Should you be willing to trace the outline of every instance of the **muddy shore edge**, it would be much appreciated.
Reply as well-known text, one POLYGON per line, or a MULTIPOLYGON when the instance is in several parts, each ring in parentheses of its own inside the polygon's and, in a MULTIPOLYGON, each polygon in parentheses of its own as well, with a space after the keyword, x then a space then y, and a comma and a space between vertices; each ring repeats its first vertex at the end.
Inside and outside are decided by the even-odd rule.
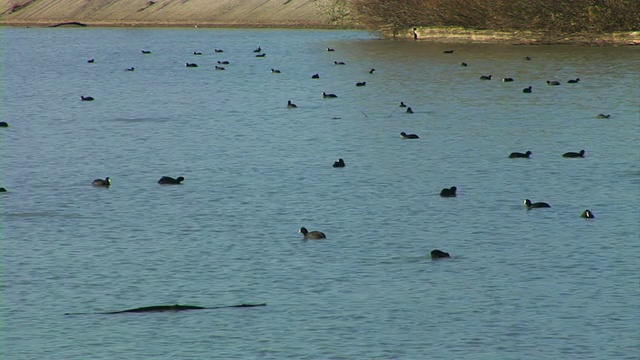
MULTIPOLYGON (((408 28, 404 31, 394 33, 389 31, 372 32, 384 39, 409 40, 425 41, 443 43, 473 43, 515 45, 576 45, 599 46, 640 46, 640 31, 630 32, 619 32, 607 34, 571 34, 563 35, 528 32, 516 32, 484 30, 475 30, 460 28, 436 28, 420 27, 418 28, 408 28)), ((9 27, 102 27, 179 28, 264 28, 336 30, 367 30, 357 24, 337 25, 319 21, 286 21, 264 22, 240 21, 224 22, 190 21, 77 21, 72 20, 60 22, 43 21, 0 20, 0 26, 9 27)))

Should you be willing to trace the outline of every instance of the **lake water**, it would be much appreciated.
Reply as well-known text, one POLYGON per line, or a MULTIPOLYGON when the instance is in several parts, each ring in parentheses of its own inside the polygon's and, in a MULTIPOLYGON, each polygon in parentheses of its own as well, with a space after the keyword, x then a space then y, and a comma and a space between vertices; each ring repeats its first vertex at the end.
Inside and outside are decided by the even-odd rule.
POLYGON ((0 129, 0 177, 1 235, 2 359, 639 359, 640 347, 640 47, 515 46, 444 44, 381 40, 359 31, 182 29, 1 28, 1 119, 11 126, 0 129), (113 315, 64 315, 70 312, 93 313, 164 304, 215 306, 265 302, 266 307, 113 315), (304 241, 297 232, 301 226, 327 233, 326 241, 304 241), (162 176, 186 177, 182 186, 161 186, 155 182, 162 176), (526 210, 522 203, 525 198, 551 203, 551 208, 526 210), (450 252, 453 258, 431 261, 428 253, 435 248, 450 252), (114 183, 109 189, 91 187, 92 180, 109 176, 114 183), (508 159, 509 152, 532 150, 531 159, 508 159), (440 189, 456 185, 456 198, 440 198, 440 189), (586 150, 586 158, 566 159, 563 152, 586 150), (419 134, 418 140, 401 140, 401 131, 419 134), (589 208, 597 218, 589 221, 578 215, 589 208), (338 158, 346 160, 345 169, 331 167, 338 158), (230 61, 223 72, 213 69, 222 60, 230 61), (253 49, 260 46, 267 56, 256 59, 253 49), (397 106, 402 101, 413 108, 413 115, 397 106), (561 80, 561 86, 546 86, 546 80, 561 80), (80 95, 95 97, 94 102, 80 102, 80 95), (324 99, 321 92, 336 93, 338 98, 324 99), (609 119, 596 119, 598 113, 612 114, 609 119), (533 93, 524 95, 522 88, 532 85, 533 93), (494 81, 478 80, 491 73, 494 81), (298 105, 288 110, 288 99, 298 105))

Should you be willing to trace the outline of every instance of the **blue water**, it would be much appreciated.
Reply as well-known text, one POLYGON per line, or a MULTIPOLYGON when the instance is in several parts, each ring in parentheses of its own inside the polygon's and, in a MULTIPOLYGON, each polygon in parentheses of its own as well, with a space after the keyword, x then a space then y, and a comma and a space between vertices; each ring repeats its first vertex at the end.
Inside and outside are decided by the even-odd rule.
POLYGON ((7 359, 636 359, 640 358, 640 50, 636 47, 519 46, 445 44, 379 40, 365 32, 296 30, 1 28, 1 119, 11 125, 0 129, 0 185, 9 191, 0 195, 2 317, 0 354, 7 359), (68 316, 69 312, 100 312, 163 304, 214 306, 264 302, 266 307, 164 313, 68 316), (297 231, 302 226, 328 234, 324 241, 303 241, 297 231), (162 176, 185 176, 183 186, 161 186, 155 182, 162 176), (549 202, 552 208, 525 210, 523 199, 549 202), (91 180, 108 176, 114 181, 110 189, 91 187, 91 180), (432 261, 428 253, 437 248, 453 254, 451 259, 432 261), (533 151, 532 159, 508 159, 510 151, 533 151), (456 185, 457 198, 440 198, 440 189, 456 185), (565 159, 563 152, 586 150, 585 159, 565 159), (399 132, 419 133, 420 140, 402 140, 399 132), (224 71, 213 70, 217 60, 230 60, 224 71), (587 208, 596 215, 595 221, 578 217, 587 208), (342 170, 330 166, 340 157, 347 163, 342 170), (252 50, 260 45, 267 55, 257 59, 252 50), (398 107, 400 100, 412 107, 414 115, 398 107), (322 91, 339 95, 337 99, 322 99, 322 91), (561 80, 562 86, 546 86, 546 80, 561 80), (80 96, 94 96, 94 102, 80 102, 80 96), (523 94, 520 89, 532 85, 533 94, 523 94), (598 113, 612 114, 609 119, 596 119, 598 113), (199 68, 185 68, 186 62, 197 62, 199 68), (287 99, 299 106, 287 110, 287 99), (492 82, 478 79, 492 73, 492 82), (565 83, 579 76, 579 84, 565 83))

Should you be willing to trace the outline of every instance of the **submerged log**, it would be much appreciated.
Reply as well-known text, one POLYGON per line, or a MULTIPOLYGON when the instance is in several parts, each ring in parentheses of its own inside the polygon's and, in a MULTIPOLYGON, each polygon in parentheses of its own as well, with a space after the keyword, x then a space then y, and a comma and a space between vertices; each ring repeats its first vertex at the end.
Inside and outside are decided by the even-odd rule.
POLYGON ((191 305, 181 305, 177 304, 173 305, 159 305, 143 307, 136 308, 116 311, 105 312, 89 313, 65 313, 65 315, 77 315, 100 314, 110 314, 133 313, 163 312, 173 311, 171 312, 194 310, 219 309, 228 308, 238 308, 253 307, 266 306, 266 303, 252 304, 244 304, 232 305, 228 306, 206 307, 197 306, 191 305))
POLYGON ((50 27, 69 26, 79 26, 83 27, 87 26, 86 24, 79 22, 74 21, 72 22, 65 22, 52 25, 50 25, 50 27))

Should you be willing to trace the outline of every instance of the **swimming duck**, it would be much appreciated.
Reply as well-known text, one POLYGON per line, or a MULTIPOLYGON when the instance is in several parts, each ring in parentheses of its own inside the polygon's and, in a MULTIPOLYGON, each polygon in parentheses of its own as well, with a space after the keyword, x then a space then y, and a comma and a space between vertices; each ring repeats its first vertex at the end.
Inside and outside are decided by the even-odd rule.
POLYGON ((176 185, 181 184, 182 181, 184 181, 184 177, 180 176, 180 177, 174 179, 174 178, 166 176, 162 176, 158 181, 157 183, 159 184, 168 185, 172 185, 170 184, 176 185))
POLYGON ((332 52, 336 50, 333 48, 327 48, 328 53, 329 52, 332 52))
POLYGON ((606 119, 610 118, 610 114, 599 114, 595 117, 598 118, 602 119, 606 119))
POLYGON ((141 54, 151 54, 151 51, 144 50, 140 51, 143 53, 141 54))
POLYGON ((194 68, 199 66, 195 63, 186 63, 186 67, 194 68))
POLYGON ((466 67, 468 66, 468 64, 464 62, 463 63, 462 61, 461 66, 466 67))
POLYGON ((93 186, 100 187, 110 187, 111 185, 111 179, 108 177, 104 178, 106 179, 95 179, 92 183, 93 186))
POLYGON ((345 167, 345 163, 343 159, 341 157, 339 160, 334 162, 333 165, 334 168, 340 168, 345 167))
POLYGON ((577 83, 581 80, 578 78, 574 79, 571 79, 566 82, 568 83, 577 83))
POLYGON ((324 98, 337 98, 338 96, 334 94, 330 93, 329 94, 325 92, 322 93, 322 94, 324 98))
POLYGON ((0 187, 0 192, 7 192, 7 191, 4 187, 0 187))
POLYGON ((88 62, 86 63, 94 63, 94 59, 90 59, 86 61, 88 62))
POLYGON ((125 71, 132 72, 136 69, 133 67, 129 67, 131 68, 126 68, 125 71))
POLYGON ((399 107, 402 107, 403 108, 408 106, 403 102, 401 100, 399 107))
POLYGON ((311 240, 326 239, 326 235, 323 232, 319 231, 313 231, 309 232, 305 227, 301 227, 299 231, 304 237, 305 240, 311 240))
POLYGON ((202 52, 195 52, 194 50, 193 54, 196 55, 202 55, 202 52))
POLYGON ((10 125, 6 122, 2 121, 1 123, 0 121, 0 127, 7 127, 10 125))
POLYGON ((529 158, 532 153, 531 151, 527 151, 526 153, 514 152, 512 152, 509 156, 509 158, 529 158))
POLYGON ((401 132, 400 134, 403 139, 419 139, 419 136, 416 134, 406 134, 405 132, 401 132))
POLYGON ((512 78, 503 78, 502 81, 505 82, 512 82, 515 80, 512 78))
POLYGON ((366 82, 357 82, 356 85, 358 87, 365 86, 366 84, 366 82))
POLYGON ((437 250, 432 250, 430 253, 431 259, 435 259, 450 258, 450 254, 446 252, 439 250, 435 249, 437 250))
POLYGON ((266 53, 261 53, 263 54, 259 54, 255 55, 255 57, 262 58, 266 56, 266 53))
POLYGON ((297 105, 291 102, 293 101, 289 100, 288 101, 287 107, 290 108, 297 108, 297 105))
POLYGON ((261 47, 259 47, 254 50, 252 51, 255 53, 260 53, 262 51, 261 47))
POLYGON ((531 57, 527 56, 524 58, 524 59, 528 61, 532 60, 531 57))
POLYGON ((93 101, 94 99, 93 97, 89 96, 81 96, 81 101, 93 101))
POLYGON ((412 108, 411 107, 407 107, 406 112, 407 113, 412 114, 413 112, 412 108))
POLYGON ((522 92, 525 93, 532 93, 532 86, 530 86, 528 87, 523 89, 522 92))
POLYGON ((584 157, 585 153, 585 150, 580 150, 580 152, 568 152, 563 154, 563 157, 570 158, 580 158, 584 157))
POLYGON ((595 217, 591 211, 588 209, 581 213, 580 217, 590 219, 596 218, 595 217))
POLYGON ((277 69, 273 69, 272 67, 271 72, 274 73, 279 73, 277 74, 281 73, 281 71, 277 69))
POLYGON ((560 82, 555 80, 551 81, 546 81, 547 84, 551 86, 556 86, 560 85, 560 82))
POLYGON ((539 202, 533 203, 528 199, 525 199, 523 203, 527 208, 527 209, 536 208, 550 208, 551 206, 547 203, 543 202, 539 202))
POLYGON ((231 63, 228 61, 217 61, 218 64, 223 65, 228 65, 231 63))
POLYGON ((339 61, 334 61, 334 65, 345 65, 345 62, 339 61))
POLYGON ((484 80, 490 80, 492 79, 492 75, 483 75, 479 77, 481 78, 479 79, 484 80))
POLYGON ((373 68, 369 70, 369 74, 373 74, 375 71, 375 69, 373 68))
POLYGON ((448 54, 450 54, 454 52, 454 50, 446 50, 444 51, 443 52, 443 53, 448 54))
POLYGON ((318 79, 320 78, 319 74, 315 73, 317 74, 312 75, 312 77, 310 78, 314 79, 318 79))
POLYGON ((441 190, 440 195, 442 197, 455 197, 456 195, 457 187, 455 186, 453 186, 449 188, 445 188, 441 190))
POLYGON ((225 52, 221 49, 214 49, 214 52, 217 53, 222 53, 225 52))
POLYGON ((215 68, 215 70, 225 70, 225 67, 219 66, 216 65, 215 68))

